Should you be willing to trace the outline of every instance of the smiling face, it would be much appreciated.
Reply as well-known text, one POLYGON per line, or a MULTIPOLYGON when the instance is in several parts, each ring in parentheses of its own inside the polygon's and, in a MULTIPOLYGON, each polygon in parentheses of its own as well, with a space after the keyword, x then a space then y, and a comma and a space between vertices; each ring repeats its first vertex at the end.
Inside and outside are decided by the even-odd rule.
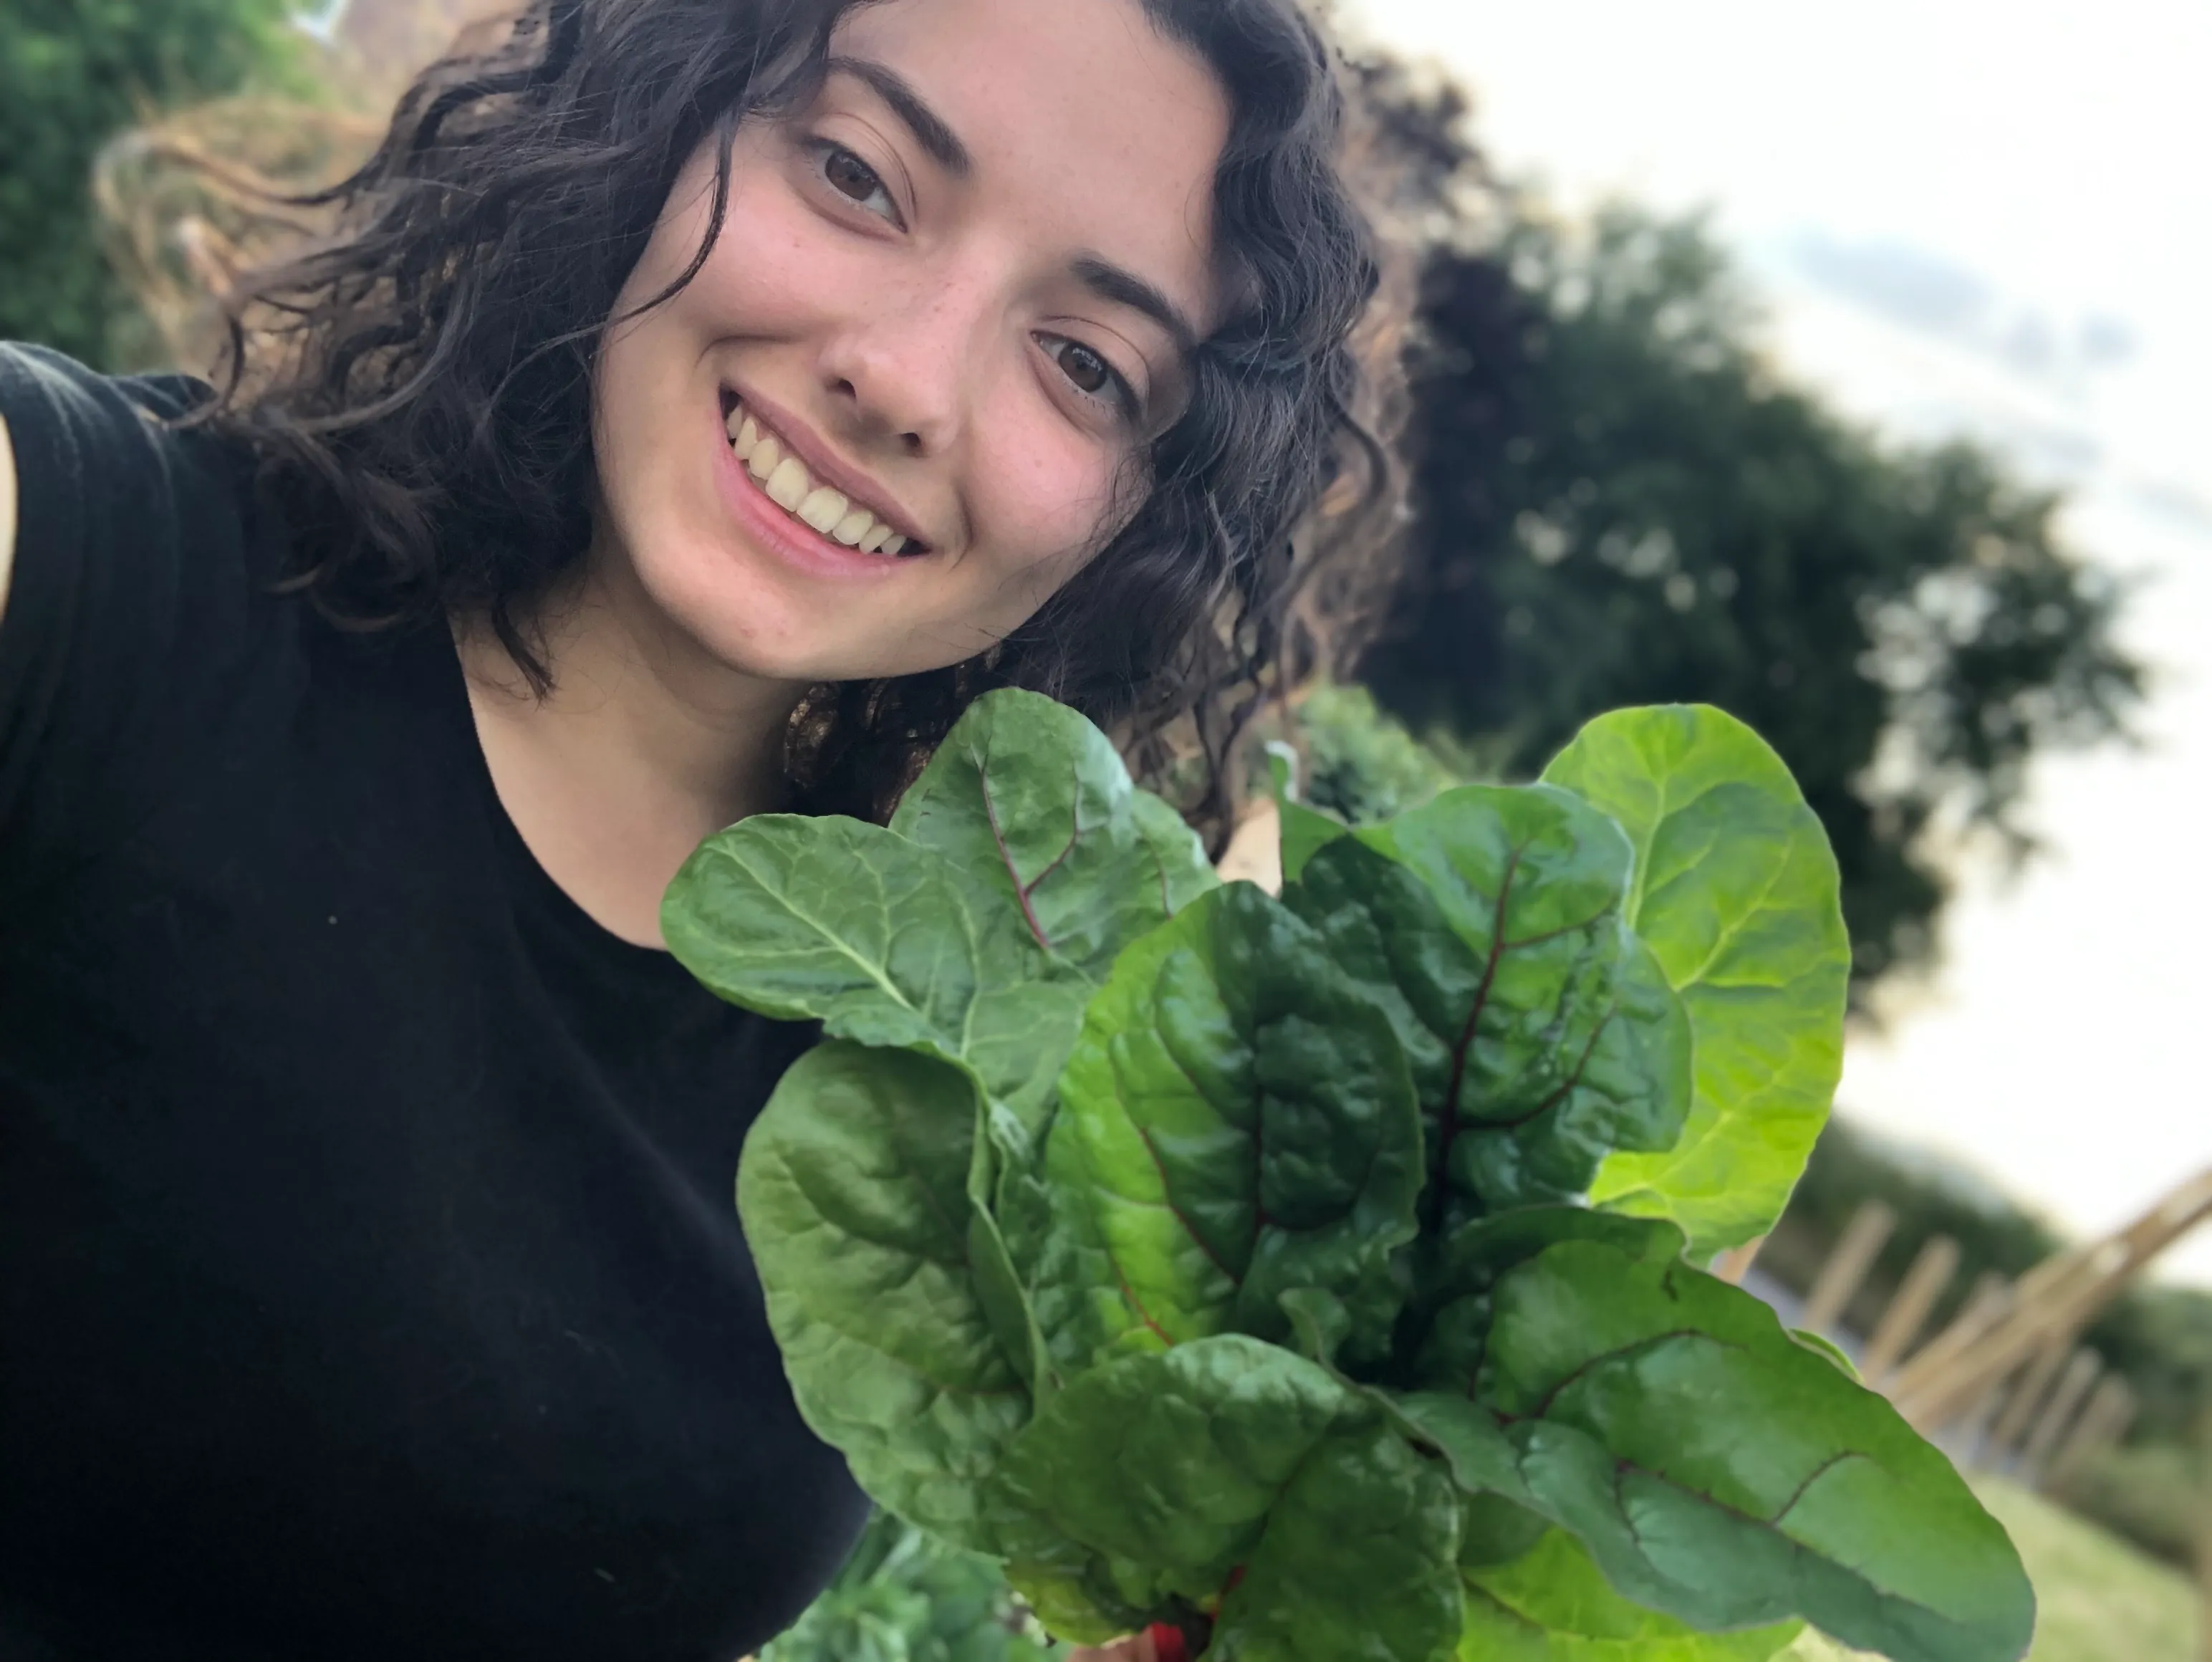
MULTIPOLYGON (((964 660, 1019 626, 1123 522, 1133 460, 1180 410, 1184 348, 1213 320, 1212 182, 1231 118, 1224 92, 1200 58, 1158 33, 1134 0, 885 0, 850 11, 833 38, 830 72, 817 98, 792 116, 748 120, 736 136, 726 222, 697 277, 670 301, 611 331, 599 364, 595 420, 601 528, 594 560, 617 565, 674 633, 715 662, 750 677, 803 684, 907 675, 964 660)), ((616 312, 621 317, 679 278, 709 227, 715 149, 693 156, 616 312)))

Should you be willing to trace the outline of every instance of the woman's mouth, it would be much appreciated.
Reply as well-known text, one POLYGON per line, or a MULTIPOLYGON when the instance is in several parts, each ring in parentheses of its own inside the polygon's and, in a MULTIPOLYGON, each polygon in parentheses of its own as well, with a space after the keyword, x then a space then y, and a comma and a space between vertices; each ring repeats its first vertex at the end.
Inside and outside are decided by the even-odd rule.
POLYGON ((732 399, 726 416, 726 429, 736 455, 768 499, 807 528, 849 549, 889 557, 912 557, 929 551, 924 545, 895 531, 873 508, 817 480, 788 445, 739 401, 732 399))

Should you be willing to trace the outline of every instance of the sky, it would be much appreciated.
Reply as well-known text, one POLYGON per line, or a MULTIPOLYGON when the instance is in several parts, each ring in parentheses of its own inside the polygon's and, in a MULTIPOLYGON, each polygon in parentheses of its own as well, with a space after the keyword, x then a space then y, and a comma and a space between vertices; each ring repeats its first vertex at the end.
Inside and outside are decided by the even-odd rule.
MULTIPOLYGON (((1862 1123, 1966 1162, 2076 1234, 2118 1227, 2212 1157, 2212 887, 2203 879, 2212 805, 2212 6, 2204 0, 1350 0, 1352 15, 1381 43, 1443 63, 1476 98, 1476 131, 1501 169, 1570 209, 1620 194, 1667 210, 1705 209, 1765 296, 1772 360, 1856 417, 1903 441, 1967 434, 1997 447, 2033 478, 2066 489, 2072 543, 2140 582, 2124 637, 2157 673, 2140 750, 2057 758, 2038 767, 2029 811, 2047 851, 2018 874, 1985 851, 1962 851, 1938 970, 1887 996, 1882 1028, 1853 1034, 1838 1105, 1862 1123)), ((2162 1262, 2166 1277, 2212 1288, 2212 1226, 2162 1262)))

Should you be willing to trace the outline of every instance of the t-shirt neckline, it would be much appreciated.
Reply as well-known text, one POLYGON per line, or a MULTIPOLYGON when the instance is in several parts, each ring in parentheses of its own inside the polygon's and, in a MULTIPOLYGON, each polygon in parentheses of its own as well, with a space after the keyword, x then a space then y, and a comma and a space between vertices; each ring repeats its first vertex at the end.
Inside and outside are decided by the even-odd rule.
POLYGON ((459 646, 449 628, 435 630, 435 654, 441 663, 441 701, 447 711, 451 740, 464 756, 464 764, 507 870, 517 877, 532 902, 591 952, 648 971, 678 966, 669 949, 637 944, 611 931, 579 904, 544 867, 513 820, 500 794, 483 749, 459 646))

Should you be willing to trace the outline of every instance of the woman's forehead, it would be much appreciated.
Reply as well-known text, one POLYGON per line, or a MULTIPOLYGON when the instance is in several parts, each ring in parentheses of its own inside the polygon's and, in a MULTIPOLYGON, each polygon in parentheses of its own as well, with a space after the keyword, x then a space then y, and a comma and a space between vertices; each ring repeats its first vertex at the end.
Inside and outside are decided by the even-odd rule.
POLYGON ((1137 0, 884 0, 849 10, 832 40, 832 58, 888 70, 922 107, 898 117, 894 131, 920 117, 942 128, 922 137, 956 144, 969 184, 986 209, 1058 255, 1094 254, 1163 289, 1203 330, 1214 313, 1213 180, 1231 118, 1219 79, 1193 50, 1158 33, 1137 0))

